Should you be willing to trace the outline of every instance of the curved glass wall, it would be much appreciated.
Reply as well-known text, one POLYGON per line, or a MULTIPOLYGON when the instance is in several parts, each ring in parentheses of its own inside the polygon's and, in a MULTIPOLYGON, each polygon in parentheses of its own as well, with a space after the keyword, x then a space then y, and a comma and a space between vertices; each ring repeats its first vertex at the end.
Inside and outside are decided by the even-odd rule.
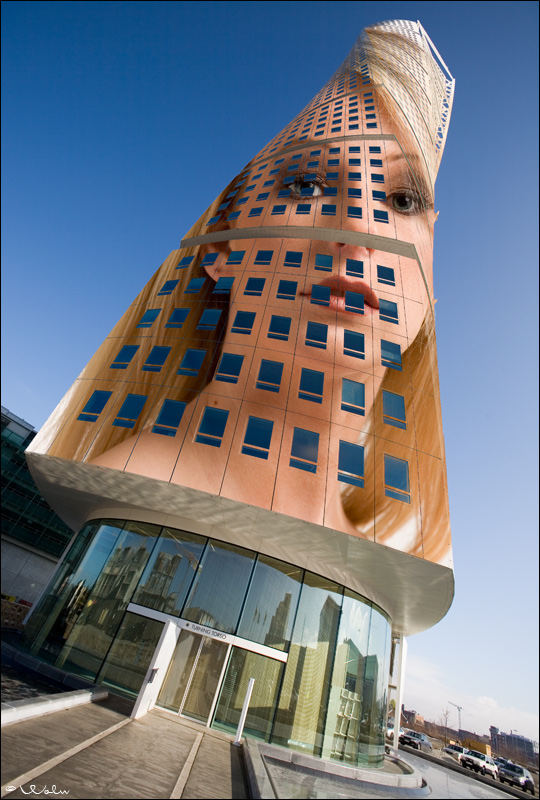
POLYGON ((363 597, 325 578, 260 553, 188 532, 133 521, 100 520, 90 522, 82 529, 25 628, 26 643, 36 655, 66 670, 106 684, 127 696, 137 696, 162 629, 164 619, 149 619, 134 613, 133 603, 180 620, 179 625, 194 623, 237 637, 229 648, 221 644, 219 666, 214 664, 216 693, 208 693, 207 673, 217 644, 196 631, 182 634, 167 675, 185 673, 185 682, 166 679, 157 704, 203 721, 210 713, 212 726, 231 731, 236 730, 249 677, 256 679, 245 727, 246 733, 286 747, 353 765, 379 765, 383 761, 391 630, 387 615, 363 597))

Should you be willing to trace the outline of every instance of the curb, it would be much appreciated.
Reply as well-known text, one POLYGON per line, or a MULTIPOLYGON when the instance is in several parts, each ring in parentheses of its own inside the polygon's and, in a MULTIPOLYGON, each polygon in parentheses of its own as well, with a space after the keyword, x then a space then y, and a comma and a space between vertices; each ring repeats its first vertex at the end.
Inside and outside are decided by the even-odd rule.
POLYGON ((109 694, 108 690, 101 688, 91 689, 82 689, 49 695, 41 695, 34 698, 27 698, 1 704, 1 728, 21 721, 72 708, 81 705, 106 699, 109 694))

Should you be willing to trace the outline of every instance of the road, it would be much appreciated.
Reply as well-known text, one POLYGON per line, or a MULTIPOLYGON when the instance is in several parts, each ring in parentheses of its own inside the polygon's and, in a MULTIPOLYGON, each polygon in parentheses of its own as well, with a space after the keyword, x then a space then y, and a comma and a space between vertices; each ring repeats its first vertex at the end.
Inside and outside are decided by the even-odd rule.
POLYGON ((513 796, 499 788, 500 784, 493 780, 493 787, 475 779, 438 765, 421 757, 400 751, 398 756, 421 773, 431 790, 430 798, 457 800, 464 798, 509 798, 513 796))

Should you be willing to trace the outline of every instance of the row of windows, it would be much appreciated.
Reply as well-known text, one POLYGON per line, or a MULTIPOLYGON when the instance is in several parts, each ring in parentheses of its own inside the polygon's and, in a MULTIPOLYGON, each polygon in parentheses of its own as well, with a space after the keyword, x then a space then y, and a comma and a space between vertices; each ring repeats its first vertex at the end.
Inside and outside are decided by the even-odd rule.
MULTIPOLYGON (((308 162, 307 166, 319 166, 319 158, 322 154, 322 149, 311 150, 308 155, 303 151, 292 154, 290 157, 291 162, 299 160, 305 155, 311 159, 317 158, 318 161, 308 162)), ((275 167, 284 163, 285 159, 290 155, 288 154, 273 161, 271 165, 267 162, 263 164, 257 164, 253 167, 253 171, 259 173, 258 178, 269 165, 275 167)), ((250 168, 249 166, 239 177, 233 192, 237 191, 242 184, 247 181, 250 168)), ((361 154, 362 148, 357 145, 351 145, 347 147, 349 155, 353 154, 361 154)), ((341 155, 341 146, 333 146, 328 149, 328 156, 341 155)), ((368 150, 370 155, 381 154, 381 147, 376 145, 369 145, 368 150)), ((343 150, 343 155, 345 155, 345 146, 343 150)), ((263 159, 267 156, 262 156, 263 159)))
MULTIPOLYGON (((319 433, 295 426, 293 434, 289 466, 313 473, 317 473, 319 442, 319 433)), ((274 423, 270 420, 254 416, 249 416, 241 450, 243 454, 267 460, 269 455, 274 423)), ((364 487, 364 448, 360 445, 340 440, 337 477, 338 481, 364 487)), ((385 495, 406 502, 410 502, 408 462, 385 453, 384 457, 385 495)), ((229 410, 206 405, 195 438, 195 442, 214 447, 220 447, 225 433, 229 410)), ((166 399, 151 432, 174 437, 182 418, 187 403, 166 399)), ((147 397, 142 395, 128 394, 112 426, 132 428, 144 407, 147 397)), ((113 392, 95 391, 77 419, 85 421, 95 421, 113 392)))
MULTIPOLYGON (((226 196, 217 210, 225 210, 240 188, 245 196, 256 188, 256 182, 243 187, 244 180, 226 196)), ((285 175, 282 180, 283 191, 287 191, 286 187, 299 181, 299 176, 295 174, 300 170, 300 165, 293 165, 287 168, 289 175, 285 175)), ((356 169, 347 171, 346 179, 351 182, 357 183, 362 181, 362 173, 356 169)), ((332 169, 326 171, 324 177, 326 181, 332 182, 340 179, 339 171, 332 169)), ((321 180, 318 174, 306 172, 301 172, 302 182, 321 180)), ((384 174, 371 172, 369 176, 372 183, 384 183, 384 174)), ((268 178, 262 182, 261 187, 265 189, 275 186, 276 178, 268 178)), ((339 159, 328 159, 328 167, 340 167, 339 159)), ((349 159, 349 166, 361 167, 361 159, 349 159)), ((317 168, 319 162, 311 160, 302 169, 317 168)), ((382 162, 378 164, 371 165, 380 169, 384 166, 381 159, 371 159, 372 162, 382 162)), ((277 168, 268 174, 276 174, 282 171, 277 168)), ((250 179, 255 181, 263 176, 259 174, 250 179)), ((241 200, 245 202, 250 198, 242 196, 241 200)), ((322 187, 326 190, 333 187, 322 187)), ((236 204, 240 203, 239 199, 236 204)))
MULTIPOLYGON (((322 203, 320 207, 321 215, 330 216, 336 216, 337 210, 336 204, 326 204, 322 203)), ((362 208, 354 206, 347 206, 347 217, 353 219, 363 219, 362 208)), ((376 209, 373 212, 373 220, 378 222, 389 223, 389 218, 388 211, 376 209)), ((300 203, 296 206, 295 215, 307 215, 311 214, 312 208, 312 204, 300 203)), ((286 205, 277 205, 272 206, 271 215, 276 216, 284 215, 286 212, 286 205)), ((261 216, 266 209, 263 207, 252 207, 247 217, 252 218, 261 216)), ((237 220, 240 216, 242 212, 236 211, 227 216, 227 221, 232 221, 237 220)), ((210 218, 206 224, 208 226, 215 225, 220 219, 220 215, 210 218)))

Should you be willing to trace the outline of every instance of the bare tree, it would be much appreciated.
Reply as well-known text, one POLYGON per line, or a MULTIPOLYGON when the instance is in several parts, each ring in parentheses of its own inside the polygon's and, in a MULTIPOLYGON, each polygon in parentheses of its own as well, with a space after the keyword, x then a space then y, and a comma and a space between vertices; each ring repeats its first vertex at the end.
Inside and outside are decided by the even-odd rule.
POLYGON ((448 708, 443 708, 440 719, 440 725, 444 727, 444 746, 446 746, 448 737, 447 738, 447 733, 449 713, 450 713, 448 708))

